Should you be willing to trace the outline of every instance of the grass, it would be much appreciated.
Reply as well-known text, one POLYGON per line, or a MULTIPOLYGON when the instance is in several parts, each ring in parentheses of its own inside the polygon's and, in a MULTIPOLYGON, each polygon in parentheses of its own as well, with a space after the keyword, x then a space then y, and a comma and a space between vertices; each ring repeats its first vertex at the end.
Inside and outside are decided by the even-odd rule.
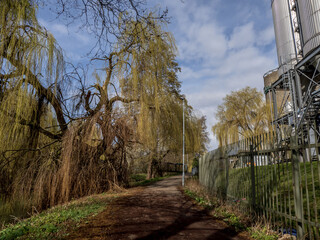
POLYGON ((146 179, 146 177, 147 175, 143 173, 139 174, 135 174, 130 176, 129 186, 132 187, 142 186, 146 186, 156 182, 172 176, 176 175, 178 174, 172 173, 168 173, 166 174, 162 177, 158 177, 150 179, 146 179))
POLYGON ((37 214, 27 219, 20 221, 15 224, 9 224, 3 227, 3 228, 0 232, 0 240, 25 239, 61 239, 67 235, 67 230, 78 226, 81 220, 99 213, 104 210, 108 202, 118 196, 114 194, 100 194, 73 201, 67 204, 49 209, 39 214, 37 214))
POLYGON ((200 205, 205 208, 209 210, 213 209, 215 207, 215 203, 211 201, 212 200, 206 198, 202 196, 200 196, 196 193, 191 191, 192 190, 186 189, 184 191, 186 195, 187 195, 193 199, 200 205))
POLYGON ((134 174, 130 176, 130 183, 139 182, 146 180, 147 174, 143 173, 139 173, 141 174, 134 174))
MULTIPOLYGON (((66 204, 55 207, 34 215, 29 218, 23 220, 19 220, 14 224, 8 224, 0 227, 0 240, 27 239, 62 239, 67 236, 67 232, 79 226, 80 222, 103 211, 108 203, 121 194, 124 194, 124 192, 116 194, 112 193, 104 193, 102 194, 89 196, 84 198, 72 201, 66 204)), ((168 177, 173 175, 169 174, 163 177, 154 178, 149 180, 146 179, 146 174, 137 174, 131 176, 130 183, 131 187, 148 185, 168 177)))
POLYGON ((194 178, 186 181, 185 194, 189 196, 194 199, 197 203, 207 209, 212 216, 227 223, 228 225, 233 227, 237 232, 246 231, 250 234, 252 238, 260 240, 274 240, 278 239, 279 235, 274 231, 270 227, 266 222, 261 220, 253 222, 248 215, 244 214, 239 210, 238 205, 225 202, 221 201, 218 197, 211 195, 204 187, 199 184, 198 179, 194 178))
POLYGON ((186 183, 185 194, 189 196, 195 200, 198 204, 209 210, 210 214, 216 218, 222 220, 231 226, 235 228, 236 231, 241 231, 245 230, 245 220, 244 215, 240 217, 241 213, 237 211, 238 215, 235 214, 235 209, 232 209, 224 203, 217 198, 209 194, 203 187, 199 185, 198 180, 194 178, 187 181, 186 183))
MULTIPOLYGON (((295 211, 294 204, 294 198, 292 174, 292 167, 291 163, 285 163, 272 166, 267 166, 255 167, 258 174, 256 177, 257 187, 257 198, 262 208, 266 205, 272 207, 276 207, 268 202, 267 198, 274 199, 278 199, 279 203, 279 211, 289 213, 289 208, 293 215, 295 211), (266 204, 263 204, 264 200, 266 204)), ((308 206, 310 206, 310 218, 315 222, 315 216, 314 205, 316 209, 318 217, 320 216, 320 191, 319 180, 317 171, 317 162, 309 163, 300 163, 300 178, 301 184, 304 212, 305 219, 308 219, 308 206), (313 168, 314 180, 314 187, 315 185, 314 194, 315 198, 313 198, 313 188, 311 167, 313 168), (307 190, 309 197, 309 203, 307 200, 307 190)))
MULTIPOLYGON (((276 210, 283 213, 294 215, 295 211, 294 202, 293 181, 292 164, 293 163, 288 162, 279 164, 263 166, 255 166, 256 201, 256 203, 260 209, 268 208, 276 210)), ((311 221, 316 221, 316 213, 318 217, 318 222, 320 219, 320 182, 319 184, 320 173, 319 162, 307 162, 299 164, 300 172, 300 176, 304 213, 305 219, 308 219, 308 206, 309 208, 311 221), (307 199, 307 194, 309 198, 309 202, 307 199)), ((245 168, 233 168, 229 169, 228 194, 229 197, 243 201, 250 202, 251 196, 251 167, 245 168)), ((226 173, 223 166, 222 168, 215 164, 208 173, 211 177, 208 183, 208 187, 214 191, 225 190, 226 182, 226 173), (213 175, 214 169, 218 169, 213 175)))
POLYGON ((16 199, 12 201, 6 201, 1 199, 1 196, 0 199, 0 230, 2 224, 12 221, 13 216, 15 216, 15 218, 23 218, 28 217, 28 213, 26 212, 30 211, 31 207, 31 206, 30 202, 22 200, 23 199, 16 199))
POLYGON ((269 227, 263 226, 255 226, 248 229, 252 238, 259 240, 275 240, 279 239, 279 235, 277 234, 273 231, 271 231, 269 227))

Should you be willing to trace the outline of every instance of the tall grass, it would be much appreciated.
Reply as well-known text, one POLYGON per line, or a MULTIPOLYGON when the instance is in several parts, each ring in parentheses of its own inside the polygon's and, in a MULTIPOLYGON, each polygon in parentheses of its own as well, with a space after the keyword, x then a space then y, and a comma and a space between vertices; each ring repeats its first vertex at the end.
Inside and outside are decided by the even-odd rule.
POLYGON ((0 199, 0 227, 6 223, 7 222, 12 222, 19 219, 24 218, 29 216, 28 212, 32 210, 31 208, 31 204, 28 202, 24 202, 20 200, 16 199, 15 201, 5 201, 2 199, 0 199))
POLYGON ((267 219, 259 218, 253 218, 239 209, 239 202, 231 202, 222 200, 221 197, 210 192, 203 186, 200 185, 197 178, 193 178, 186 181, 185 193, 192 198, 201 205, 208 210, 208 211, 212 216, 225 222, 239 232, 244 231, 248 231, 252 238, 262 240, 274 240, 278 239, 279 235, 278 233, 271 229, 271 225, 267 219))

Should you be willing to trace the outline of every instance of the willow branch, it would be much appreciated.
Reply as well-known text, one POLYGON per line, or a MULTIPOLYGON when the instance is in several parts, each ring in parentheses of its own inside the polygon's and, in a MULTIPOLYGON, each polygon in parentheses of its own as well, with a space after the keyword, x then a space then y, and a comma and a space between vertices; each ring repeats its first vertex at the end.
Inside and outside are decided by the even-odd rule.
POLYGON ((26 69, 25 74, 27 77, 29 85, 30 84, 38 91, 39 95, 44 95, 46 99, 50 102, 54 109, 56 113, 57 119, 62 132, 64 133, 67 129, 67 124, 64 118, 64 116, 62 108, 59 101, 52 91, 44 87, 40 82, 36 76, 19 61, 11 57, 12 58, 8 58, 8 59, 12 65, 16 67, 18 72, 23 72, 24 69, 26 69))
POLYGON ((129 99, 123 98, 119 96, 115 96, 111 98, 109 102, 111 106, 112 105, 117 101, 121 101, 119 102, 126 103, 137 102, 140 100, 138 99, 129 99))
POLYGON ((39 151, 56 143, 60 141, 59 140, 55 140, 57 141, 54 141, 43 146, 39 148, 31 149, 27 148, 29 149, 18 149, 6 150, 3 152, 4 154, 8 152, 13 152, 28 151, 39 151))
POLYGON ((39 132, 52 139, 55 139, 60 140, 62 138, 62 134, 55 134, 49 131, 42 128, 41 126, 33 124, 33 123, 28 121, 20 116, 15 116, 17 115, 13 113, 11 114, 8 112, 2 109, 0 110, 6 115, 14 119, 18 119, 18 123, 21 125, 32 127, 33 127, 39 131, 39 132))
POLYGON ((17 71, 13 71, 15 72, 12 72, 8 74, 0 74, 0 80, 4 79, 6 80, 16 77, 20 76, 22 75, 17 72, 17 71))

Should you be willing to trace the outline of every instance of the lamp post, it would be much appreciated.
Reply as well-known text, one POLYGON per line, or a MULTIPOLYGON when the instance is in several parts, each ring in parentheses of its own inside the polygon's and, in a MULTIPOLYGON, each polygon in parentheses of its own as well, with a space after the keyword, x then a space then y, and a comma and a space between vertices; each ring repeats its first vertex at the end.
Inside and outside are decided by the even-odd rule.
POLYGON ((186 185, 185 184, 185 99, 184 94, 181 98, 181 99, 183 102, 183 163, 182 180, 182 186, 186 185))

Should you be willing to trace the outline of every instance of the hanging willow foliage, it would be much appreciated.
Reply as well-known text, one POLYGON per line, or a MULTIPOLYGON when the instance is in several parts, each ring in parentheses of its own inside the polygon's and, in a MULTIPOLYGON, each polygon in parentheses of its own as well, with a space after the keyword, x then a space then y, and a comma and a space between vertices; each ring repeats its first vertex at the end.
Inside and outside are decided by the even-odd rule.
MULTIPOLYGON (((168 32, 163 32, 159 24, 150 18, 151 24, 135 23, 127 24, 125 33, 118 46, 120 53, 117 60, 120 64, 115 67, 120 77, 120 84, 124 97, 131 99, 137 99, 137 103, 134 108, 137 115, 137 131, 140 141, 144 143, 144 146, 152 152, 152 158, 161 159, 161 152, 167 153, 167 151, 177 151, 182 148, 182 129, 183 103, 181 99, 180 88, 181 84, 178 80, 177 73, 180 69, 175 60, 177 50, 175 45, 173 36, 168 32), (122 51, 120 50, 129 47, 131 51, 122 51), (122 77, 127 73, 128 77, 122 77)), ((200 152, 201 129, 197 127, 198 123, 196 117, 192 115, 192 109, 188 106, 185 111, 186 119, 186 143, 193 148, 195 152, 200 152)))
POLYGON ((0 198, 13 199, 18 199, 24 204, 33 204, 35 200, 40 195, 49 190, 41 183, 55 173, 54 169, 59 157, 60 146, 57 141, 66 129, 66 125, 60 103, 61 80, 64 67, 62 52, 56 43, 54 37, 39 25, 36 16, 36 7, 32 1, 26 0, 2 0, 0 6, 0 126, 0 198), (37 192, 40 187, 41 191, 37 192))
MULTIPOLYGON (((176 61, 176 48, 172 35, 162 30, 163 26, 151 15, 141 18, 144 21, 118 21, 124 25, 119 26, 117 42, 105 57, 98 59, 105 62, 104 74, 96 74, 91 86, 82 88, 81 92, 74 102, 75 109, 79 109, 77 117, 68 117, 63 111, 64 102, 62 97, 64 65, 62 53, 53 36, 40 26, 36 18, 36 7, 32 0, 2 0, 0 4, 0 123, 0 198, 17 199, 42 209, 75 198, 108 190, 117 185, 126 185, 128 181, 127 161, 126 156, 128 147, 132 146, 132 141, 139 142, 145 152, 151 153, 150 164, 154 159, 158 164, 168 151, 180 152, 182 145, 182 127, 183 105, 177 73, 180 70, 176 61)), ((185 101, 186 144, 188 152, 198 152, 203 149, 204 135, 203 121, 195 116, 191 107, 185 101)))
POLYGON ((271 130, 271 119, 269 107, 264 103, 262 93, 255 88, 245 87, 247 88, 232 92, 223 99, 223 104, 219 105, 216 113, 217 123, 211 128, 218 141, 220 146, 225 146, 231 143, 257 135, 271 130))
MULTIPOLYGON (((30 1, 24 0, 5 0, 0 3, 1 14, 0 23, 0 87, 1 91, 0 120, 4 123, 0 127, 0 137, 5 137, 14 141, 20 139, 24 140, 29 137, 27 132, 28 128, 40 128, 40 123, 41 117, 46 118, 52 116, 51 111, 51 107, 44 107, 45 101, 50 102, 55 109, 56 114, 62 115, 62 110, 58 103, 57 94, 63 69, 63 61, 61 50, 57 46, 52 35, 40 26, 37 21, 35 7, 30 1)), ((1 145, 5 150, 12 146, 11 141, 4 141, 9 145, 1 145)), ((62 116, 60 116, 61 124, 65 124, 62 116)), ((24 148, 16 144, 17 149, 24 148)), ((52 118, 50 121, 56 123, 52 118)), ((50 132, 46 132, 50 137, 50 132)))

